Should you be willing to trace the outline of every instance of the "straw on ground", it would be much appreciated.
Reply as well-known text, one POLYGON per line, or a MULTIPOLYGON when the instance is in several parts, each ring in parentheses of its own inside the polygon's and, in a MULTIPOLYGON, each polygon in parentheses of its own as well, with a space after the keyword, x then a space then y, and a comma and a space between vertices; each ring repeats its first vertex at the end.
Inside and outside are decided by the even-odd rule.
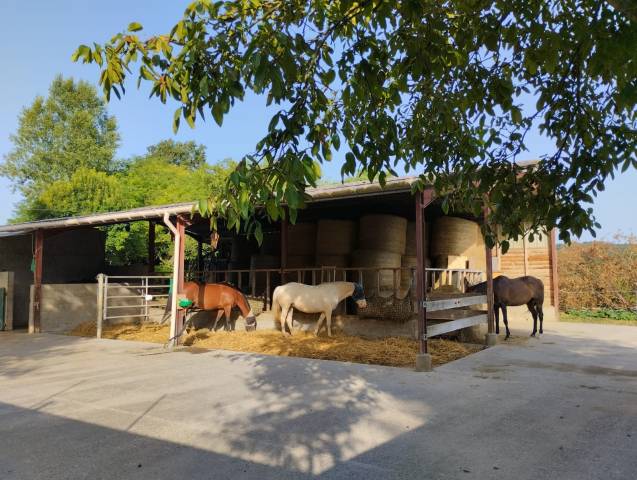
MULTIPOLYGON (((197 347, 274 355, 310 358, 402 367, 413 367, 418 349, 417 342, 408 338, 392 337, 373 339, 337 334, 330 338, 297 331, 293 336, 283 336, 280 332, 267 330, 254 332, 232 331, 209 332, 206 328, 192 333, 184 338, 184 345, 197 347)), ((104 338, 164 343, 168 340, 168 327, 154 324, 129 324, 105 325, 102 334, 104 338)), ((431 340, 428 347, 435 365, 440 365, 463 357, 480 350, 480 346, 445 340, 431 340)), ((79 325, 69 334, 79 336, 95 336, 96 330, 95 323, 88 322, 79 325)))

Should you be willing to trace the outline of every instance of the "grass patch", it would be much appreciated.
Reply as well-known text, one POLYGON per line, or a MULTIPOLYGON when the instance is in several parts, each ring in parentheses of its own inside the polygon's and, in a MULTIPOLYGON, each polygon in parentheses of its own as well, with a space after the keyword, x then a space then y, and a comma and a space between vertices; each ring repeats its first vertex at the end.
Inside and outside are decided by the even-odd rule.
POLYGON ((630 325, 637 326, 637 312, 628 310, 604 309, 596 309, 594 310, 568 310, 560 314, 560 321, 568 322, 583 323, 613 324, 620 325, 630 325))

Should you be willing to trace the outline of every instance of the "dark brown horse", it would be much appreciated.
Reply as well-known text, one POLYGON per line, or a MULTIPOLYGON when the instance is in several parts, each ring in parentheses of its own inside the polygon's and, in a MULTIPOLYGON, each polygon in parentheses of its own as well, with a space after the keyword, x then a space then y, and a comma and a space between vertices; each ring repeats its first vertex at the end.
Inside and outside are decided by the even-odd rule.
MULTIPOLYGON (((499 276, 493 279, 494 301, 494 308, 496 323, 496 334, 499 334, 499 309, 501 309, 506 330, 506 340, 510 335, 507 316, 507 306, 515 306, 526 305, 533 317, 534 324, 531 336, 535 336, 537 329, 537 321, 539 317, 540 322, 539 333, 543 334, 543 314, 544 286, 542 281, 535 277, 529 276, 525 276, 512 279, 505 276, 499 276)), ((470 286, 465 278, 465 291, 486 294, 487 286, 487 281, 470 286)))
MULTIPOLYGON (((183 291, 180 297, 186 298, 192 302, 192 305, 188 307, 187 311, 217 311, 217 315, 211 331, 215 330, 221 317, 225 315, 226 329, 230 327, 231 312, 234 307, 238 308, 245 319, 245 327, 247 331, 251 331, 256 330, 256 319, 252 311, 248 301, 244 294, 232 285, 224 283, 209 284, 209 283, 185 282, 183 291)), ((177 338, 181 336, 186 328, 191 324, 191 320, 187 320, 179 333, 172 338, 177 338)))

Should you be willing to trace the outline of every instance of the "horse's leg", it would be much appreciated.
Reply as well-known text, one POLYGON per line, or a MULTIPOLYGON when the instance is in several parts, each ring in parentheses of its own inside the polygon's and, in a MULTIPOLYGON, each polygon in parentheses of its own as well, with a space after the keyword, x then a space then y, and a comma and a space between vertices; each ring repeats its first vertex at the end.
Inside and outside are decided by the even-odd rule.
POLYGON ((505 327, 506 334, 505 336, 505 340, 509 338, 510 336, 510 332, 508 324, 507 312, 507 308, 506 305, 502 304, 501 306, 503 315, 503 320, 505 327))
POLYGON ((211 330, 209 328, 209 331, 216 331, 217 326, 224 312, 222 309, 219 309, 217 313, 217 315, 215 321, 211 330))
POLYGON ((318 336, 322 323, 325 318, 325 314, 326 313, 322 312, 319 317, 315 330, 315 335, 318 336))
POLYGON ((281 327, 281 331, 284 335, 286 332, 286 326, 285 328, 288 312, 290 307, 283 307, 282 310, 280 320, 281 327))
POLYGON ((527 307, 531 313, 533 318, 533 332, 532 330, 531 336, 535 337, 537 330, 537 320, 538 316, 534 302, 531 300, 527 305, 527 307))
POLYGON ((500 304, 496 304, 494 305, 495 323, 496 321, 495 328, 495 333, 498 334, 499 334, 499 316, 500 304))
POLYGON ((332 312, 333 311, 329 310, 325 312, 326 320, 327 325, 328 337, 331 337, 332 336, 331 331, 331 322, 332 312))
POLYGON ((537 312, 539 317, 540 324, 539 331, 540 334, 543 334, 543 309, 542 305, 537 304, 536 307, 537 312))
POLYGON ((293 314, 293 306, 290 306, 290 308, 288 314, 285 319, 285 323, 288 328, 289 328, 290 334, 292 334, 293 314), (288 322, 288 317, 289 315, 289 325, 288 322))
POLYGON ((231 305, 228 305, 224 307, 225 325, 224 330, 226 331, 230 330, 230 325, 232 309, 231 305))

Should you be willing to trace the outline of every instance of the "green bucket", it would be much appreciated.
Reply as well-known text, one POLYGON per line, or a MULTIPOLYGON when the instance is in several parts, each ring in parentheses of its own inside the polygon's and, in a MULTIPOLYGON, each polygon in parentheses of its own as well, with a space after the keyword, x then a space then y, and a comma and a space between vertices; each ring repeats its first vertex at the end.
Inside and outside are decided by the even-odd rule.
POLYGON ((192 307, 193 303, 194 302, 188 299, 181 299, 178 304, 180 308, 188 308, 192 307))

